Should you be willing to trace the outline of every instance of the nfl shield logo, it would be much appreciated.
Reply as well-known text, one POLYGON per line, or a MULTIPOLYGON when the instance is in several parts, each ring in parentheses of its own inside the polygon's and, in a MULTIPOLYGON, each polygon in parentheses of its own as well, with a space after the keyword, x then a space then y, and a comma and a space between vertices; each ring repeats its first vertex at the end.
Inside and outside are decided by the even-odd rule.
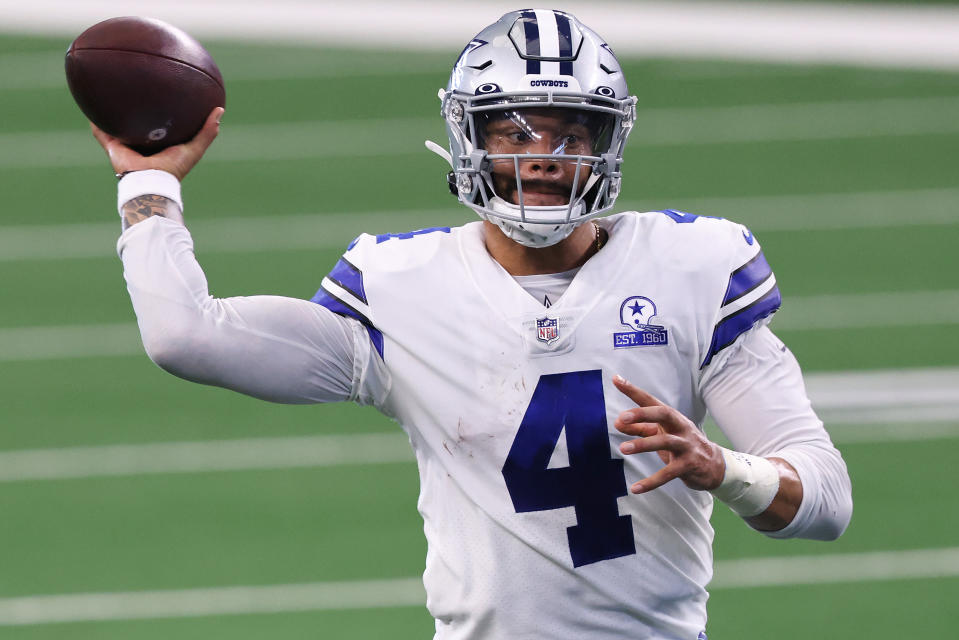
POLYGON ((546 317, 536 320, 537 330, 537 340, 546 343, 548 346, 559 338, 558 320, 546 317))

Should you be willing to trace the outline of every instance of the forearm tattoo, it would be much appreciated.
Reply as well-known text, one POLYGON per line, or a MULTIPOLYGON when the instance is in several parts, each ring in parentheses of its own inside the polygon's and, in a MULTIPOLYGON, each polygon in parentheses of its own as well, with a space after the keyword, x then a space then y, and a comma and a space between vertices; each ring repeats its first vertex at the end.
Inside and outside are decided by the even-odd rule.
POLYGON ((131 199, 122 206, 123 229, 155 216, 159 216, 182 222, 182 214, 178 205, 174 201, 160 195, 144 195, 131 199))

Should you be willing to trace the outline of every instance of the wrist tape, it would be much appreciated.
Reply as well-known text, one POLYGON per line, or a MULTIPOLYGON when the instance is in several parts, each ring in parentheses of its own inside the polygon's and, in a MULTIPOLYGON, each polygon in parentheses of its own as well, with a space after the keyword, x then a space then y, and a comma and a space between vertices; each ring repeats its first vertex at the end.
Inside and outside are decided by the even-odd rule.
POLYGON ((779 487, 779 473, 774 464, 764 458, 730 450, 720 446, 725 463, 725 474, 721 484, 709 492, 728 506, 736 513, 743 518, 758 515, 767 509, 777 494, 779 487))
POLYGON ((165 171, 151 169, 125 173, 118 183, 118 213, 123 217, 122 209, 124 204, 133 199, 145 195, 159 195, 174 201, 182 212, 183 206, 181 194, 180 183, 175 176, 165 171))

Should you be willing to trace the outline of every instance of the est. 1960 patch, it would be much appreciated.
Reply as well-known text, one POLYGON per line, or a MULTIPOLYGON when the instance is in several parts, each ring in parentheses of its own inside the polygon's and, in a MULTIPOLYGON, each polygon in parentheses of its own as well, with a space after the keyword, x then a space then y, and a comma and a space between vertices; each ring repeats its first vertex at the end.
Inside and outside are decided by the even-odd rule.
POLYGON ((623 348, 649 346, 663 346, 668 344, 668 331, 664 326, 652 324, 652 320, 657 314, 656 304, 649 298, 642 296, 632 296, 623 301, 620 308, 620 323, 631 330, 627 332, 614 332, 613 337, 613 348, 623 348))

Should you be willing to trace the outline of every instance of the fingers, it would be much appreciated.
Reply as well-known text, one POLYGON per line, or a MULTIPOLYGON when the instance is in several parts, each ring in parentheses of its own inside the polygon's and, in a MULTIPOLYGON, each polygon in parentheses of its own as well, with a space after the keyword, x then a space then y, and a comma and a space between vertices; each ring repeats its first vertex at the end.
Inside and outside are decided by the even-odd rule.
POLYGON ((91 122, 90 126, 94 137, 107 153, 116 173, 122 173, 147 169, 159 169, 172 174, 180 180, 197 164, 218 134, 221 118, 225 110, 220 106, 210 112, 202 128, 193 139, 186 143, 169 147, 151 156, 143 156, 124 144, 118 139, 103 131, 91 122))
POLYGON ((633 484, 630 489, 633 494, 639 494, 648 492, 658 488, 680 476, 678 465, 669 464, 646 478, 633 484))
POLYGON ((145 161, 143 156, 125 145, 117 138, 105 132, 91 122, 90 125, 93 136, 106 152, 116 173, 122 173, 150 167, 144 166, 145 161))
POLYGON ((154 157, 163 162, 167 166, 160 167, 170 172, 182 181, 185 177, 200 160, 219 133, 220 120, 225 110, 221 107, 216 107, 209 114, 203 126, 193 139, 183 144, 168 148, 154 157))
POLYGON ((219 128, 222 116, 225 111, 223 107, 215 107, 208 116, 202 128, 193 139, 186 144, 202 155, 212 143, 219 133, 219 128))
POLYGON ((682 441, 674 436, 663 433, 660 433, 639 439, 625 442, 620 445, 620 451, 625 454, 631 454, 654 451, 662 451, 667 450, 676 451, 681 449, 682 441))
POLYGON ((613 378, 613 382, 617 389, 635 402, 639 407, 658 406, 666 406, 655 397, 634 385, 624 378, 616 374, 613 378))
POLYGON ((682 413, 670 407, 660 405, 647 407, 637 407, 621 412, 617 417, 614 423, 614 427, 621 432, 628 435, 637 435, 646 436, 652 434, 643 432, 647 429, 640 425, 653 424, 667 433, 683 435, 696 427, 682 413))
POLYGON ((90 127, 94 137, 101 145, 106 150, 110 142, 117 139, 103 131, 96 125, 92 122, 90 122, 90 127))
POLYGON ((614 376, 613 382, 617 389, 638 405, 620 413, 613 424, 619 432, 638 438, 619 444, 620 453, 630 455, 655 451, 665 466, 646 478, 635 483, 630 490, 635 494, 644 493, 657 488, 676 478, 680 478, 690 488, 700 490, 715 486, 723 479, 724 463, 718 450, 689 418, 676 409, 664 404, 655 397, 619 376, 614 376))

